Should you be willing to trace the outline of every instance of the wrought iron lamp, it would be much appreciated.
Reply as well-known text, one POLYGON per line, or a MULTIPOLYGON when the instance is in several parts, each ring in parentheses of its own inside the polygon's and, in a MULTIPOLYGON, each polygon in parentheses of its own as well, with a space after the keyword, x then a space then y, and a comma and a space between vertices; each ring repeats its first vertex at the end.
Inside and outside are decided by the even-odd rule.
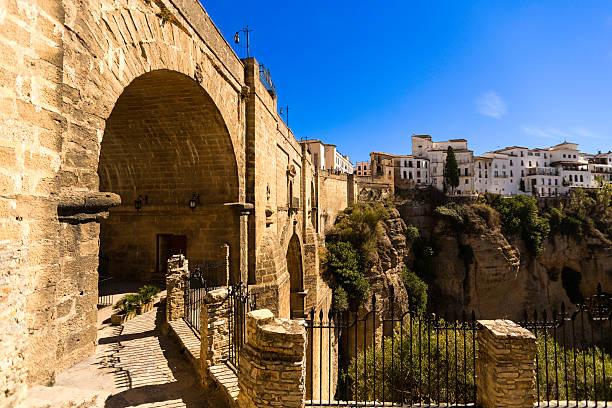
POLYGON ((189 201, 189 208, 193 210, 194 209, 199 205, 200 205, 200 195, 195 193, 194 193, 189 201))

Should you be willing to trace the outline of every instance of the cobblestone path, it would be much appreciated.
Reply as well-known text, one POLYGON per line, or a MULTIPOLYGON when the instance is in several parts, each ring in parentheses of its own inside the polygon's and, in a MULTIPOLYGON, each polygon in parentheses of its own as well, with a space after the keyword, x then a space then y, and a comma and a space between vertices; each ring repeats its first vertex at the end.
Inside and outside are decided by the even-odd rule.
POLYGON ((205 392, 198 383, 197 377, 174 341, 156 330, 156 321, 162 315, 155 309, 126 322, 123 327, 108 327, 100 332, 99 344, 94 355, 58 376, 56 385, 91 389, 111 392, 111 396, 106 400, 105 407, 112 408, 137 407, 207 407, 205 392))

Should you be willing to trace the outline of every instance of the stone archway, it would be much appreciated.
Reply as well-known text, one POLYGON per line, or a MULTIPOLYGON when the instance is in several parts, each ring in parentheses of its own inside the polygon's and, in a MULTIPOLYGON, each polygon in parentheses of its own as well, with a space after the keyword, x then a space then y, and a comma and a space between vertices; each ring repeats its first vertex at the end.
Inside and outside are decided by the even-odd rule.
POLYGON ((291 318, 301 318, 305 316, 305 307, 304 303, 306 294, 304 290, 304 285, 303 262, 301 246, 298 236, 294 233, 290 239, 286 255, 287 269, 289 274, 290 286, 290 308, 291 318))
MULTIPOLYGON (((192 263, 217 262, 225 259, 220 247, 226 242, 230 245, 230 260, 232 279, 239 280, 239 220, 233 210, 223 204, 239 201, 239 184, 236 158, 225 122, 212 99, 196 81, 178 72, 167 70, 156 70, 137 77, 124 89, 107 120, 102 143, 98 170, 100 190, 120 194, 123 204, 111 210, 109 219, 101 221, 100 242, 100 272, 120 279, 147 281, 160 281, 164 279, 166 258, 173 252, 183 252, 192 263)), ((213 284, 225 283, 225 276, 209 276, 213 284)))

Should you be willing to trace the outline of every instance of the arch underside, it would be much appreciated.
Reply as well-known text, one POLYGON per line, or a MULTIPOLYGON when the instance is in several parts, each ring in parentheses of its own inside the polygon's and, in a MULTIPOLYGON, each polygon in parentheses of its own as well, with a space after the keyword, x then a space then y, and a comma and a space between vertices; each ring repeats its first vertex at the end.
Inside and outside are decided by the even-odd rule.
MULTIPOLYGON (((184 75, 173 71, 160 70, 141 75, 125 88, 107 121, 101 149, 98 171, 101 191, 108 191, 120 194, 123 205, 112 210, 109 218, 101 223, 100 273, 124 279, 147 281, 164 279, 165 258, 173 252, 183 252, 192 264, 218 263, 224 259, 223 243, 230 244, 230 263, 233 275, 239 276, 239 233, 238 216, 223 203, 239 201, 238 172, 230 135, 219 111, 209 96, 195 81, 184 75), (190 199, 196 203, 195 209, 189 207, 190 199)), ((224 271, 212 270, 207 272, 212 283, 225 282, 224 271)))

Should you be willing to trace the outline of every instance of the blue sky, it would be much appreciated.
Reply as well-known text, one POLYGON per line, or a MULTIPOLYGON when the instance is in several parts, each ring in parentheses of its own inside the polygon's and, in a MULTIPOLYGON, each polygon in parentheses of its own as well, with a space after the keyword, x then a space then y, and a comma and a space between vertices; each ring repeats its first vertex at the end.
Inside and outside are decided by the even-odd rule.
POLYGON ((349 154, 353 161, 369 159, 369 151, 409 154, 411 134, 431 134, 435 141, 465 137, 476 154, 510 145, 544 147, 567 140, 579 143, 581 150, 592 152, 612 150, 612 1, 445 1, 282 1, 202 0, 204 7, 240 57, 246 57, 246 49, 233 45, 233 33, 248 24, 251 29, 251 55, 270 69, 279 96, 279 106, 290 105, 289 123, 297 138, 318 138, 337 145, 343 154, 349 154))

